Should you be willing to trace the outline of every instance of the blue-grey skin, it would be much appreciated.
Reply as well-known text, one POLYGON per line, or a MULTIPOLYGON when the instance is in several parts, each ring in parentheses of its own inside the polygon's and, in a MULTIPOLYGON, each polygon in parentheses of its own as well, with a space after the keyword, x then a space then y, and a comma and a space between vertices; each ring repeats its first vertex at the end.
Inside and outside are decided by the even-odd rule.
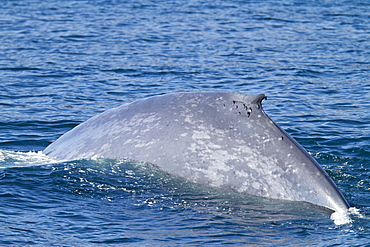
POLYGON ((230 189, 239 192, 264 197, 312 203, 342 213, 348 210, 348 204, 328 175, 310 155, 292 138, 268 117, 262 109, 261 102, 265 97, 263 94, 255 96, 217 92, 213 93, 183 93, 152 97, 106 111, 84 122, 62 136, 43 151, 46 155, 65 160, 72 160, 96 157, 113 158, 123 158, 155 164, 167 172, 183 177, 195 182, 212 186, 230 189))

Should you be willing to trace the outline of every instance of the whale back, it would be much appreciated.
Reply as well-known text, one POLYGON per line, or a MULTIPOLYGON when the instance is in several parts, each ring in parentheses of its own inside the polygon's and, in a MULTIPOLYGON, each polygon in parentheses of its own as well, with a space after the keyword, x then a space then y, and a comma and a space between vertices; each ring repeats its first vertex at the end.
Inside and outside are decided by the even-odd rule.
POLYGON ((315 160, 292 138, 266 115, 261 106, 264 95, 251 96, 231 93, 181 93, 152 97, 108 110, 84 122, 62 136, 44 150, 44 154, 61 159, 70 160, 100 157, 116 159, 122 158, 151 163, 170 173, 186 178, 194 182, 264 197, 296 201, 304 201, 328 208, 332 210, 342 212, 347 210, 348 204, 331 179, 315 160))

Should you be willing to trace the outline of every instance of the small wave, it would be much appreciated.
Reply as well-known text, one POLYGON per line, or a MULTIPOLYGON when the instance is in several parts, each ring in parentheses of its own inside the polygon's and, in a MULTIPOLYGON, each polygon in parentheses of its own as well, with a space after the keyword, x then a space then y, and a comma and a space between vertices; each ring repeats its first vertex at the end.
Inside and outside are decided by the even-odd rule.
POLYGON ((12 151, 0 150, 0 168, 21 167, 40 165, 48 164, 57 162, 57 160, 47 156, 40 151, 36 152, 31 151, 27 152, 20 152, 12 151))

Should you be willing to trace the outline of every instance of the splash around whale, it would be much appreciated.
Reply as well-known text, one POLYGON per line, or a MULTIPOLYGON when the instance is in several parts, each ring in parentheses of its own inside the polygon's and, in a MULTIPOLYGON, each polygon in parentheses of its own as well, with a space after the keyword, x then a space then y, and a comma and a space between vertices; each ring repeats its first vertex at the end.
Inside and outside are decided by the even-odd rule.
POLYGON ((72 160, 96 157, 113 158, 122 158, 151 163, 172 174, 186 178, 194 182, 227 189, 258 196, 286 200, 307 202, 324 207, 340 213, 347 212, 349 205, 328 175, 312 157, 291 137, 268 117, 263 110, 261 103, 265 95, 248 96, 240 94, 215 92, 205 93, 181 93, 150 97, 106 111, 75 127, 47 147, 43 152, 52 157, 65 160, 72 160))

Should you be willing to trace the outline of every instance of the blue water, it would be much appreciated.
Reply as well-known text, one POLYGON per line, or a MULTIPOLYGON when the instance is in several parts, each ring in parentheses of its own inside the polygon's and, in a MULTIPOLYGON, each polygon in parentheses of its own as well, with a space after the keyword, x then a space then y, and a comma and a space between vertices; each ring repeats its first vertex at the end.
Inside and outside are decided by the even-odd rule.
POLYGON ((228 0, 119 1, 35 0, 1 0, 0 8, 0 245, 75 246, 121 245, 142 246, 206 246, 226 244, 256 246, 364 246, 370 242, 370 44, 370 2, 366 0, 313 1, 275 0, 258 1, 228 0), (183 91, 227 91, 248 94, 266 93, 268 100, 263 103, 265 111, 311 153, 335 181, 351 206, 357 208, 361 214, 351 216, 353 222, 337 226, 330 218, 330 212, 308 204, 264 199, 196 185, 151 167, 119 160, 89 160, 62 162, 49 159, 38 152, 71 128, 106 109, 149 96, 183 91))

